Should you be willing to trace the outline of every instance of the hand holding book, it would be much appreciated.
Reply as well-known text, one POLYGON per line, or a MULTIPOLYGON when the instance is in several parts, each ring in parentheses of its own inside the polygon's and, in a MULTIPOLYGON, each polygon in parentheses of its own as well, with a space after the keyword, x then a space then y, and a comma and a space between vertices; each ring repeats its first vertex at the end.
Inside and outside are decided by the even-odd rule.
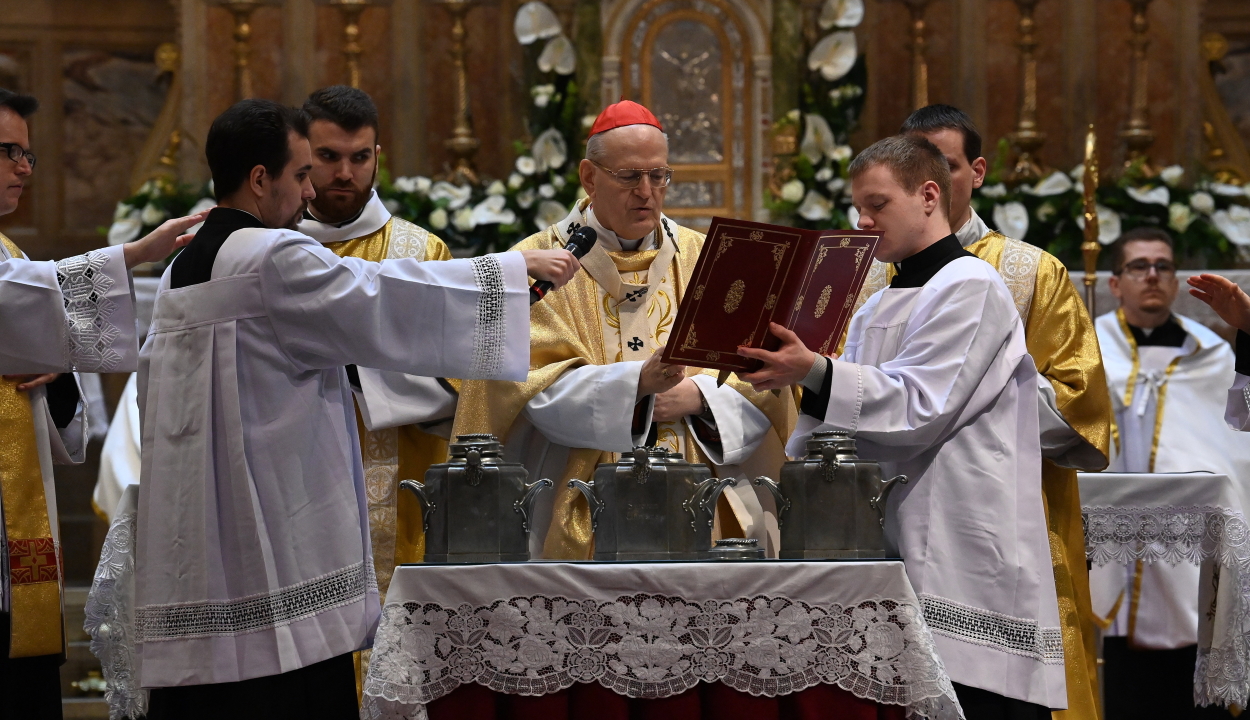
POLYGON ((776 323, 770 323, 770 332, 782 341, 780 347, 773 352, 757 348, 741 347, 737 350, 739 355, 762 362, 764 367, 754 372, 746 373, 738 373, 739 379, 752 385, 755 391, 776 390, 799 384, 810 373, 813 363, 822 361, 822 355, 807 348, 797 334, 776 323))

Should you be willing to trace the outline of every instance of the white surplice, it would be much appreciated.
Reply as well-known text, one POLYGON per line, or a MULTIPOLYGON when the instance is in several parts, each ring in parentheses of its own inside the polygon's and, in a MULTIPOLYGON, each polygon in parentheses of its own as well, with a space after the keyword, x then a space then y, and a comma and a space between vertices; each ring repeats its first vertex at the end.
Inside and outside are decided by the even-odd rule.
POLYGON ((293 231, 246 228, 231 233, 216 256, 208 282, 170 290, 170 271, 163 278, 140 371, 143 447, 136 553, 136 669, 143 687, 218 683, 279 674, 369 646, 380 612, 371 556, 365 488, 353 403, 343 365, 354 363, 399 372, 471 378, 525 379, 529 365, 528 289, 524 257, 515 253, 436 263, 400 260, 377 263, 336 256, 313 239, 293 231))
POLYGON ((132 373, 123 389, 101 450, 100 463, 96 486, 93 491, 92 502, 96 512, 104 514, 110 523, 115 519, 119 502, 126 487, 139 483, 141 472, 141 438, 137 388, 137 374, 132 373))
POLYGON ((789 455, 799 455, 813 430, 846 430, 857 438, 860 456, 881 461, 884 473, 907 475, 909 482, 892 490, 886 509, 886 540, 899 550, 952 681, 1051 708, 1067 707, 1060 624, 1041 492, 1037 373, 1025 346, 1024 332, 1011 295, 993 266, 970 256, 946 263, 922 288, 886 288, 873 295, 852 319, 843 356, 831 363, 831 396, 823 422, 804 414, 788 447, 789 455))
MULTIPOLYGON (((1181 347, 1135 345, 1114 311, 1097 318, 1096 326, 1116 418, 1117 432, 1109 472, 1170 473, 1207 472, 1226 475, 1239 482, 1250 482, 1250 448, 1221 418, 1221 408, 1229 384, 1235 375, 1233 351, 1224 340, 1200 323, 1180 315, 1173 316, 1188 335, 1181 347)), ((1195 644, 1198 640, 1200 567, 1185 561, 1174 566, 1164 563, 1094 566, 1090 575, 1095 613, 1112 621, 1105 635, 1129 637, 1135 647, 1169 650, 1195 644)))
MULTIPOLYGON (((631 282, 649 287, 650 308, 638 308, 637 345, 630 345, 624 306, 613 319, 605 311, 602 330, 606 357, 617 360, 604 365, 585 364, 569 370, 531 399, 512 427, 504 447, 507 458, 524 464, 531 478, 559 478, 563 474, 570 448, 587 448, 622 454, 645 442, 651 430, 654 396, 646 397, 645 421, 638 434, 633 434, 633 420, 642 365, 653 352, 668 341, 675 307, 655 309, 675 295, 676 273, 669 271, 664 246, 676 247, 675 240, 656 229, 640 240, 625 240, 601 224, 590 207, 575 206, 568 217, 554 227, 565 243, 574 228, 587 224, 597 232, 597 245, 609 252, 660 249, 650 268, 661 270, 662 278, 652 278, 649 271, 619 273, 605 254, 603 263, 596 265, 590 253, 583 261, 583 269, 596 279, 602 298, 613 298, 607 288, 631 282)), ((661 424, 656 444, 679 453, 687 442, 695 442, 717 470, 717 476, 745 478, 776 472, 750 463, 773 427, 767 417, 742 394, 728 385, 717 386, 714 377, 699 374, 692 378, 709 407, 721 439, 720 448, 703 443, 684 421, 661 424)), ((774 556, 780 539, 774 515, 765 518, 765 508, 773 508, 771 497, 761 498, 749 483, 743 482, 724 491, 741 529, 774 556)), ((553 493, 545 493, 536 504, 529 544, 531 555, 540 558, 552 514, 553 493)), ((664 227, 676 234, 676 224, 664 215, 664 227)))
MULTIPOLYGON (((352 388, 366 428, 372 431, 408 425, 419 425, 445 437, 450 430, 450 422, 455 413, 457 398, 455 391, 435 378, 357 366, 357 375, 361 384, 352 388)), ((370 199, 357 217, 341 224, 329 224, 305 217, 299 224, 299 231, 326 245, 361 238, 381 230, 388 222, 396 223, 388 249, 387 259, 415 258, 424 260, 428 233, 417 226, 392 216, 374 189, 370 199)))
POLYGON ((125 263, 122 245, 110 247, 56 261, 31 261, 14 257, 5 243, 0 242, 0 334, 0 374, 52 373, 73 370, 85 372, 127 372, 136 369, 138 347, 136 338, 135 311, 130 275, 125 263))

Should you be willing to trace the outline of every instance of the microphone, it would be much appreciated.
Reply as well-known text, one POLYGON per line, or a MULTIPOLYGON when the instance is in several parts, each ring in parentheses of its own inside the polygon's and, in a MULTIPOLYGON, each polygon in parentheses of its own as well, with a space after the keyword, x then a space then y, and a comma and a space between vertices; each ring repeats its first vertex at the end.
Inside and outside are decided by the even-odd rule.
MULTIPOLYGON (((574 257, 579 259, 583 256, 593 247, 597 240, 597 233, 592 227, 582 226, 573 232, 564 248, 572 253, 574 257)), ((540 300, 555 287, 551 281, 539 280, 530 287, 530 305, 536 304, 540 300)))

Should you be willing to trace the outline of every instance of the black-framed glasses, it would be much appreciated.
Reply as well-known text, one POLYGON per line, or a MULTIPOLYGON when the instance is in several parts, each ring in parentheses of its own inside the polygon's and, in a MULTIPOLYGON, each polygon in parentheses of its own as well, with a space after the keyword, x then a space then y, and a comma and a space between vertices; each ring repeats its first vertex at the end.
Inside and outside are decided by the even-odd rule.
POLYGON ((594 165, 613 176, 618 183, 624 188, 631 189, 639 186, 643 177, 647 177, 652 188, 664 188, 670 183, 673 171, 669 166, 647 169, 627 168, 614 171, 597 162, 590 160, 594 165))
POLYGON ((16 163, 20 163, 23 158, 27 160, 32 171, 36 164, 36 157, 33 152, 16 143, 4 143, 0 142, 0 149, 3 149, 9 159, 16 163))
POLYGON ((1144 259, 1138 259, 1126 263, 1117 274, 1126 273, 1135 280, 1141 280, 1148 277, 1152 268, 1161 279, 1173 277, 1176 271, 1176 266, 1172 261, 1162 260, 1151 262, 1144 259))

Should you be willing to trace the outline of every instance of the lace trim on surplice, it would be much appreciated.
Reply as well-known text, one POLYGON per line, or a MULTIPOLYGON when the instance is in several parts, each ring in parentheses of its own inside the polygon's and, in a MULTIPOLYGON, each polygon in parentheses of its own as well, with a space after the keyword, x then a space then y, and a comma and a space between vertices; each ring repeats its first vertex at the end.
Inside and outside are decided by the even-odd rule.
POLYGON ((926 622, 933 631, 961 641, 988 647, 1033 659, 1049 665, 1062 665, 1064 660, 1061 629, 1040 627, 1035 620, 1014 617, 955 602, 946 598, 921 593, 920 600, 926 622))
POLYGON ((512 597, 483 606, 394 603, 385 605, 364 689, 364 718, 419 717, 421 706, 447 694, 462 684, 474 682, 506 694, 543 695, 583 682, 595 682, 629 698, 665 698, 684 692, 700 682, 720 682, 751 695, 775 697, 827 682, 874 702, 907 706, 908 717, 962 718, 951 684, 918 607, 883 598, 850 605, 813 606, 784 597, 757 597, 723 601, 689 602, 681 598, 641 593, 612 600, 573 600, 559 596, 512 597))
POLYGON ((135 512, 126 512, 115 518, 107 533, 85 608, 84 630, 91 636, 90 650, 99 659, 106 684, 105 698, 108 704, 110 720, 141 717, 146 714, 148 697, 146 691, 141 688, 135 672, 133 607, 134 595, 134 548, 135 512))
POLYGON ((502 372, 507 336, 506 316, 505 281, 502 266, 498 258, 487 255, 473 258, 472 263, 474 280, 480 291, 477 306, 477 315, 473 330, 474 354, 471 377, 480 378, 496 377, 502 372))
POLYGON ((68 354, 72 369, 79 371, 109 372, 117 368, 121 361, 121 355, 113 347, 122 332, 111 320, 117 305, 105 296, 115 283, 103 270, 109 259, 108 255, 94 251, 67 258, 56 263, 58 283, 60 287, 66 313, 68 354))

